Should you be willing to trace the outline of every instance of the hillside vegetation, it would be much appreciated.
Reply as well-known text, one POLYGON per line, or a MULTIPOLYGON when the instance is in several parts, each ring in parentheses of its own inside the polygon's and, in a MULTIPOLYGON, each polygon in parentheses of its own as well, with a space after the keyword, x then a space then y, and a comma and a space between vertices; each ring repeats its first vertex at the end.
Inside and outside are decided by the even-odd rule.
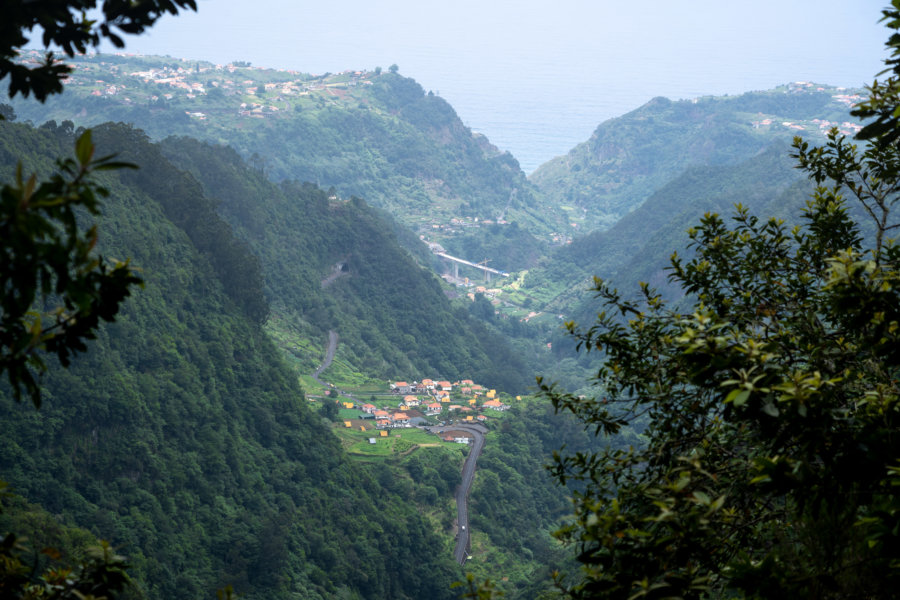
POLYGON ((555 206, 544 204, 514 158, 467 128, 444 99, 422 89, 416 81, 388 71, 357 71, 316 76, 296 72, 165 58, 98 55, 78 58, 65 95, 49 99, 46 104, 22 101, 13 103, 21 117, 39 123, 51 119, 89 126, 108 121, 132 123, 156 139, 182 134, 216 144, 227 144, 275 180, 310 181, 325 189, 333 186, 341 197, 359 196, 374 206, 384 208, 409 227, 429 233, 457 218, 518 222, 545 238, 557 225, 555 206))
MULTIPOLYGON (((336 439, 307 407, 303 391, 258 323, 265 306, 253 254, 214 213, 211 202, 192 178, 178 174, 143 137, 126 127, 112 126, 98 129, 97 140, 108 148, 119 142, 147 166, 139 172, 110 176, 105 183, 113 193, 106 205, 100 245, 105 254, 132 258, 147 283, 144 290, 129 300, 115 322, 103 328, 90 350, 67 370, 53 369, 43 380, 43 409, 14 404, 6 388, 0 390, 3 417, 0 423, 0 477, 25 499, 41 506, 64 525, 79 525, 98 537, 106 537, 131 560, 140 589, 148 597, 197 598, 229 582, 246 598, 293 597, 408 598, 452 597, 448 584, 459 575, 437 534, 393 483, 395 477, 378 466, 349 463, 336 439), (419 565, 429 577, 396 567, 397 562, 419 565), (228 279, 232 266, 243 278, 228 279), (231 258, 224 268, 217 266, 223 255, 231 258), (163 192, 144 178, 166 185, 163 192)), ((0 122, 0 167, 6 177, 20 158, 27 168, 47 172, 53 156, 64 155, 71 146, 72 132, 64 128, 32 129, 22 124, 0 122)))
POLYGON ((849 106, 860 99, 857 91, 798 82, 767 91, 745 93, 739 96, 709 97, 678 101, 656 98, 634 111, 600 124, 589 140, 573 148, 567 155, 553 159, 537 169, 530 178, 542 191, 548 202, 566 209, 571 221, 583 232, 609 228, 623 216, 640 205, 669 182, 692 167, 734 165, 742 163, 775 143, 789 143, 795 134, 818 140, 833 125, 851 132, 858 130, 859 125, 848 123, 849 106))

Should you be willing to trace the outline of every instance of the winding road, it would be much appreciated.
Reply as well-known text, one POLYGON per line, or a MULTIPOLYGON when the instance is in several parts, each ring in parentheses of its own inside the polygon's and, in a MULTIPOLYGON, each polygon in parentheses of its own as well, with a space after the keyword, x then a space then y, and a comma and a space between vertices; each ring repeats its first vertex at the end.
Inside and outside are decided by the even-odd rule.
POLYGON ((463 466, 462 475, 462 480, 456 491, 457 512, 458 512, 457 522, 459 529, 456 547, 454 551, 454 557, 461 566, 466 562, 470 548, 470 530, 468 518, 468 496, 474 477, 476 462, 484 447, 486 428, 480 425, 453 425, 440 428, 431 428, 431 432, 440 433, 455 431, 460 431, 468 433, 474 436, 474 443, 470 446, 470 451, 463 466))
MULTIPOLYGON (((475 438, 463 466, 461 483, 456 490, 455 498, 457 505, 457 523, 459 527, 456 546, 454 552, 454 557, 461 566, 466 562, 470 548, 470 530, 468 518, 468 497, 474 477, 477 460, 484 447, 487 428, 479 424, 462 424, 440 427, 427 427, 423 429, 436 434, 455 431, 469 433, 475 438)), ((335 354, 338 342, 338 334, 330 329, 328 336, 328 343, 324 360, 314 372, 312 376, 318 383, 324 386, 330 385, 319 378, 320 374, 331 365, 335 354)), ((338 390, 339 394, 352 398, 348 393, 338 390)))
POLYGON ((320 374, 331 365, 336 351, 338 340, 338 335, 333 329, 328 332, 329 337, 325 357, 321 365, 317 367, 312 376, 319 384, 326 386, 329 385, 318 378, 320 374))

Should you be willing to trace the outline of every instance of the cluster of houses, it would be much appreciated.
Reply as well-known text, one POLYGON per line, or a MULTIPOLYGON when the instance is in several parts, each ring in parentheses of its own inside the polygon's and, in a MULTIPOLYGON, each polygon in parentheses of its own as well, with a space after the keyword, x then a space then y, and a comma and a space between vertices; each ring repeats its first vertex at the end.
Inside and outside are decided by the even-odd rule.
MULTIPOLYGON (((115 97, 126 104, 140 104, 146 101, 172 100, 177 97, 192 100, 206 96, 210 91, 217 88, 225 95, 248 100, 240 103, 238 116, 263 118, 282 112, 290 106, 283 105, 291 97, 306 96, 320 91, 331 96, 342 97, 350 88, 373 84, 374 71, 352 70, 320 76, 312 76, 291 70, 251 67, 249 63, 213 64, 183 60, 155 66, 152 61, 130 63, 106 62, 99 56, 85 55, 75 62, 75 71, 64 79, 67 86, 88 86, 95 89, 87 93, 93 96, 115 97), (247 97, 256 97, 259 101, 251 102, 247 97), (274 105, 280 101, 282 106, 274 105)), ((42 64, 43 56, 39 51, 24 51, 18 61, 31 67, 42 64)), ((195 109, 185 111, 190 117, 205 121, 210 116, 207 110, 199 111, 195 109)), ((136 57, 132 54, 115 53, 116 57, 136 57)))
POLYGON ((429 416, 440 415, 444 410, 457 411, 462 414, 465 421, 477 422, 486 420, 487 416, 478 413, 484 410, 505 411, 510 407, 499 399, 495 390, 489 390, 471 380, 464 380, 453 383, 446 381, 435 381, 427 378, 421 381, 409 383, 404 381, 393 382, 390 387, 391 393, 402 397, 396 409, 389 410, 381 409, 370 403, 362 404, 362 411, 373 416, 378 429, 412 427, 410 416, 407 411, 414 411, 429 416))

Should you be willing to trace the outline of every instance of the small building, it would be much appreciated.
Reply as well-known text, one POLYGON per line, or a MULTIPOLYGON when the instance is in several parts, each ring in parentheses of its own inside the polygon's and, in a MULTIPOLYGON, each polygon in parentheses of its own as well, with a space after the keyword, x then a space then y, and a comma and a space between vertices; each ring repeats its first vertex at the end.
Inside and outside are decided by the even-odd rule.
POLYGON ((351 428, 352 426, 352 425, 351 421, 344 421, 344 426, 347 428, 351 428))
POLYGON ((372 437, 370 438, 368 438, 369 443, 373 445, 376 444, 376 438, 372 437))
POLYGON ((391 392, 395 394, 400 394, 405 395, 414 392, 415 386, 403 381, 392 383, 391 388, 391 392))
POLYGON ((362 407, 363 412, 370 414, 374 414, 377 408, 375 405, 366 403, 362 407))

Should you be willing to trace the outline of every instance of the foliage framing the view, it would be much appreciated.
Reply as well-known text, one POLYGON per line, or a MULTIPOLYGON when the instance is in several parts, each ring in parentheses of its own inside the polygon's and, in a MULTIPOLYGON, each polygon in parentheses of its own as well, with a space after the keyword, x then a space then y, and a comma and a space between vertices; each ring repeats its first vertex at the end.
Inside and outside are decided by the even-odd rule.
MULTIPOLYGON (((900 184, 900 155, 893 126, 878 130, 874 145, 861 150, 833 131, 824 147, 812 148, 797 138, 793 157, 818 187, 795 228, 775 219, 760 220, 738 205, 731 227, 720 216, 708 213, 690 233, 692 258, 672 257, 670 278, 697 302, 688 312, 674 310, 646 285, 639 300, 630 301, 599 279, 595 288, 607 308, 587 331, 568 324, 580 347, 605 353, 605 360, 596 377, 598 397, 580 398, 542 385, 558 410, 569 410, 597 432, 616 433, 625 422, 646 423, 646 447, 556 456, 553 473, 560 482, 575 480, 585 487, 574 495, 575 520, 557 535, 577 545, 582 574, 567 590, 573 597, 648 598, 753 597, 891 597, 900 582, 898 425, 900 420, 897 374, 900 369, 900 248, 885 236, 897 225, 890 213, 900 184), (849 217, 843 193, 860 203, 874 224, 870 237, 849 217)), ((896 77, 872 87, 876 99, 898 86, 896 77)), ((900 28, 897 9, 884 11, 892 30, 900 28)), ((900 46, 896 32, 888 45, 900 46)))
POLYGON ((86 230, 79 224, 78 211, 99 215, 101 198, 109 193, 90 181, 91 172, 133 166, 111 160, 110 156, 95 158, 89 129, 76 142, 76 157, 58 161, 59 172, 40 184, 35 175, 25 180, 19 166, 15 182, 0 188, 0 260, 4 266, 0 271, 0 310, 0 374, 6 372, 17 400, 25 390, 36 407, 40 407, 40 387, 33 373, 46 371, 43 352, 55 355, 63 366, 68 366, 73 353, 86 350, 85 341, 93 338, 101 320, 111 321, 133 285, 142 282, 126 262, 114 261, 111 265, 93 252, 97 239, 96 225, 86 230), (58 304, 43 314, 37 307, 58 304))
POLYGON ((97 10, 98 0, 14 0, 3 4, 3 18, 0 22, 0 80, 9 77, 9 96, 34 94, 35 98, 43 102, 49 95, 63 93, 63 81, 71 71, 71 67, 56 60, 52 52, 48 52, 43 62, 35 67, 29 67, 14 61, 20 50, 30 42, 28 35, 36 28, 41 31, 41 44, 44 48, 59 47, 70 57, 83 53, 90 47, 98 47, 102 39, 107 39, 118 48, 124 47, 124 42, 117 32, 128 34, 141 34, 164 14, 178 14, 179 10, 187 8, 196 10, 196 0, 145 0, 137 3, 127 0, 104 0, 101 7, 102 17, 98 19, 87 12, 97 10))

